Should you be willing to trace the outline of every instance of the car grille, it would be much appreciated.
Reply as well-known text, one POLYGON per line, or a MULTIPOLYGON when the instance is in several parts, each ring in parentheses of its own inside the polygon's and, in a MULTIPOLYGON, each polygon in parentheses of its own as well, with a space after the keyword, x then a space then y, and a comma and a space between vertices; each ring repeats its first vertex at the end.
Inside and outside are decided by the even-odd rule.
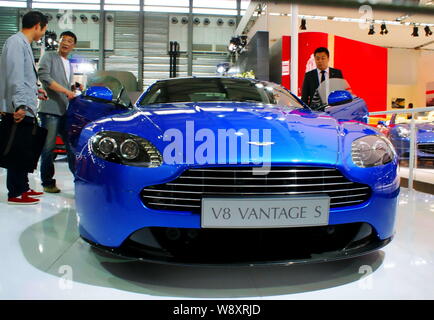
POLYGON ((418 144, 418 147, 419 151, 426 153, 433 154, 434 154, 434 144, 430 143, 432 144, 418 144))
POLYGON ((371 190, 369 186, 351 181, 346 178, 337 170, 333 168, 315 167, 277 167, 273 166, 267 175, 254 175, 251 167, 220 167, 196 168, 187 170, 174 180, 164 184, 149 186, 144 188, 141 193, 141 199, 148 208, 162 210, 183 211, 197 213, 201 213, 201 200, 203 196, 226 197, 224 196, 241 197, 276 196, 289 195, 329 195, 331 208, 341 207, 360 204, 368 200, 371 194, 371 190))

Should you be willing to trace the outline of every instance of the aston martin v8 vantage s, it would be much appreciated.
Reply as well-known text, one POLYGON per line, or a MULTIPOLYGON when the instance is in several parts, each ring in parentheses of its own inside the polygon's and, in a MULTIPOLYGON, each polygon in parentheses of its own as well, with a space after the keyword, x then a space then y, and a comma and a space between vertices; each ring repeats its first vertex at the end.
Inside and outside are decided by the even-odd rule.
POLYGON ((84 94, 71 101, 68 110, 69 142, 76 156, 75 185, 76 207, 81 237, 93 246, 120 256, 165 263, 215 265, 225 264, 236 265, 279 264, 326 261, 357 256, 377 250, 390 242, 393 236, 399 184, 396 153, 390 141, 365 124, 367 111, 365 101, 344 90, 331 90, 323 107, 314 112, 285 88, 271 82, 231 77, 177 78, 158 81, 152 85, 132 105, 121 83, 114 78, 106 77, 92 81, 84 94))

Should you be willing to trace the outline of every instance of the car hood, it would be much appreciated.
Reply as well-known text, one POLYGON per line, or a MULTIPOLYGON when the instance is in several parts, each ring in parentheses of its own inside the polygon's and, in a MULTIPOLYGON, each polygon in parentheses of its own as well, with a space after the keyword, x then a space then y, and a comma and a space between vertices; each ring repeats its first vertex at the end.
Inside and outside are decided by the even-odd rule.
MULTIPOLYGON (((417 129, 417 142, 420 143, 430 143, 434 142, 434 123, 430 123, 426 122, 428 123, 421 123, 415 124, 415 125, 417 129)), ((404 127, 410 130, 410 124, 398 124, 397 126, 396 124, 394 131, 396 131, 398 127, 404 127)))
MULTIPOLYGON (((187 147, 188 143, 186 137, 191 137, 196 134, 195 151, 205 140, 199 133, 206 135, 212 132, 215 138, 216 154, 222 131, 226 130, 228 136, 237 136, 238 148, 246 143, 257 148, 263 153, 265 147, 262 142, 267 142, 271 147, 271 158, 274 163, 322 163, 332 165, 336 164, 339 147, 338 122, 330 116, 316 114, 306 109, 295 109, 283 106, 267 105, 248 103, 180 103, 155 105, 140 108, 141 112, 158 130, 161 137, 160 141, 152 141, 161 150, 174 140, 173 133, 180 132, 184 140, 183 148, 187 147), (270 139, 266 139, 266 132, 270 133, 270 139)), ((241 163, 242 159, 238 156, 236 162, 241 163)), ((250 157, 250 161, 257 161, 257 158, 250 157)), ((227 161, 235 161, 235 159, 231 158, 227 161)), ((189 152, 185 148, 184 154, 189 152)))

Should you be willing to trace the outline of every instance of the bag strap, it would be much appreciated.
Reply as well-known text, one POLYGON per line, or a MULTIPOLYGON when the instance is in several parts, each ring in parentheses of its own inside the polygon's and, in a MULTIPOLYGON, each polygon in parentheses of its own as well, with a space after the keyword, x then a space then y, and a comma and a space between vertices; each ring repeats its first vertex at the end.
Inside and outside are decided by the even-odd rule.
MULTIPOLYGON (((26 107, 26 112, 29 112, 33 117, 33 126, 32 135, 36 135, 37 127, 38 127, 37 118, 35 113, 32 108, 28 107, 26 107)), ((16 108, 14 103, 12 100, 12 105, 15 111, 16 108)), ((15 121, 14 124, 16 124, 15 121)))

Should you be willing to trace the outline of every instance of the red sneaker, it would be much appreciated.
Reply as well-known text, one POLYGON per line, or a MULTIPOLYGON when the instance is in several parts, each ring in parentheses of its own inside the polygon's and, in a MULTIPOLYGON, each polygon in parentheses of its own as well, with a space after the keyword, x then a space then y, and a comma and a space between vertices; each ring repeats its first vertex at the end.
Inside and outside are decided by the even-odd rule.
POLYGON ((22 194, 20 197, 8 198, 8 204, 23 205, 30 205, 39 203, 39 199, 35 199, 27 196, 28 195, 22 194))
POLYGON ((32 189, 29 189, 28 191, 23 194, 24 195, 28 196, 29 197, 33 197, 35 198, 40 197, 45 194, 43 193, 45 192, 38 192, 32 189))

